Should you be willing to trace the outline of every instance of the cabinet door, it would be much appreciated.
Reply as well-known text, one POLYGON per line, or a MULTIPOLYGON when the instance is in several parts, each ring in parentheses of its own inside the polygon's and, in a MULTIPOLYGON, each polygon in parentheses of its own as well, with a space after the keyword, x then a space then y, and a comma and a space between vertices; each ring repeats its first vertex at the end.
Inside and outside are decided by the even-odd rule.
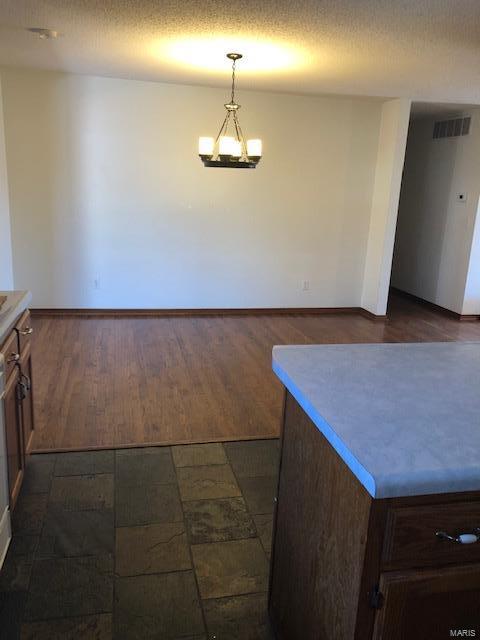
POLYGON ((10 499, 10 506, 12 510, 19 493, 23 476, 24 463, 23 444, 23 437, 21 423, 21 408, 18 400, 17 391, 17 386, 19 379, 19 372, 17 367, 10 375, 7 381, 4 398, 5 414, 5 429, 7 453, 7 463, 10 499))
POLYGON ((382 574, 379 587, 384 599, 382 608, 377 612, 373 640, 444 640, 451 637, 480 637, 480 563, 447 568, 417 571, 393 572, 382 574))
POLYGON ((32 387, 32 368, 30 344, 24 348, 21 358, 20 364, 22 401, 21 406, 21 413, 23 433, 23 440, 25 447, 25 453, 29 453, 31 449, 34 430, 34 421, 32 387))

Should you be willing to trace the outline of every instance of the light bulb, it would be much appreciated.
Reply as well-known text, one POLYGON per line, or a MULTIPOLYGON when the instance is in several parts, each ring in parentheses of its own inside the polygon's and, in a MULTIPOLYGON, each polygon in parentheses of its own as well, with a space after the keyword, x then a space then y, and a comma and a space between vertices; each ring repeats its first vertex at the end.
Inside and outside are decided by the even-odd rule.
POLYGON ((247 141, 247 154, 249 158, 257 158, 259 159, 262 155, 262 141, 259 139, 251 139, 247 141))
POLYGON ((203 136, 199 137, 198 150, 200 156, 207 156, 211 157, 213 155, 214 147, 214 139, 211 137, 207 137, 203 136))
POLYGON ((229 156, 233 155, 234 143, 234 138, 230 136, 221 136, 219 142, 219 156, 229 156))
POLYGON ((240 158, 242 154, 242 146, 240 141, 238 140, 233 140, 232 147, 232 151, 231 155, 236 158, 240 158))

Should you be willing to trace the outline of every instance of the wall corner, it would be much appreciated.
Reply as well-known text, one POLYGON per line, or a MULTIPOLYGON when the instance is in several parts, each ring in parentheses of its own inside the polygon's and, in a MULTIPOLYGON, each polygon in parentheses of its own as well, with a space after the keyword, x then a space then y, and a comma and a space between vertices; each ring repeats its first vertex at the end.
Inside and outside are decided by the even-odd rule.
POLYGON ((379 138, 370 219, 361 302, 362 307, 376 316, 384 316, 386 312, 391 271, 397 216, 411 105, 411 99, 399 98, 385 101, 382 106, 379 138))
POLYGON ((2 90, 2 77, 0 71, 0 290, 10 290, 14 288, 13 268, 12 245, 10 213, 8 181, 5 140, 5 133, 3 103, 2 90))

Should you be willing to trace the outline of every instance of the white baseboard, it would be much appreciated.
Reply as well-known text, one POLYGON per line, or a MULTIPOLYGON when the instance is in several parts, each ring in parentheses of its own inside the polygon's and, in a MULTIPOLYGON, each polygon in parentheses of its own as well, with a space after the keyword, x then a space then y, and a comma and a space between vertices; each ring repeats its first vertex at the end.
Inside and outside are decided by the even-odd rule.
POLYGON ((2 566, 8 549, 11 538, 11 533, 10 512, 7 506, 4 511, 0 520, 0 570, 2 566))

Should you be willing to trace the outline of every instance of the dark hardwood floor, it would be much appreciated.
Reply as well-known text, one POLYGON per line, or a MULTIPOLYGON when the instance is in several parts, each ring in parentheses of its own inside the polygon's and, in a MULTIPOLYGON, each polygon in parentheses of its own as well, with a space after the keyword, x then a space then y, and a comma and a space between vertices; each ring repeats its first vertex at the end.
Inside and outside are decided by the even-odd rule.
POLYGON ((391 298, 388 321, 374 321, 357 314, 263 316, 155 317, 123 318, 39 317, 34 319, 35 337, 33 342, 36 424, 34 450, 77 450, 151 444, 192 443, 278 437, 283 393, 282 386, 271 371, 271 349, 274 344, 381 342, 458 341, 480 340, 480 322, 462 322, 394 294, 391 298))

